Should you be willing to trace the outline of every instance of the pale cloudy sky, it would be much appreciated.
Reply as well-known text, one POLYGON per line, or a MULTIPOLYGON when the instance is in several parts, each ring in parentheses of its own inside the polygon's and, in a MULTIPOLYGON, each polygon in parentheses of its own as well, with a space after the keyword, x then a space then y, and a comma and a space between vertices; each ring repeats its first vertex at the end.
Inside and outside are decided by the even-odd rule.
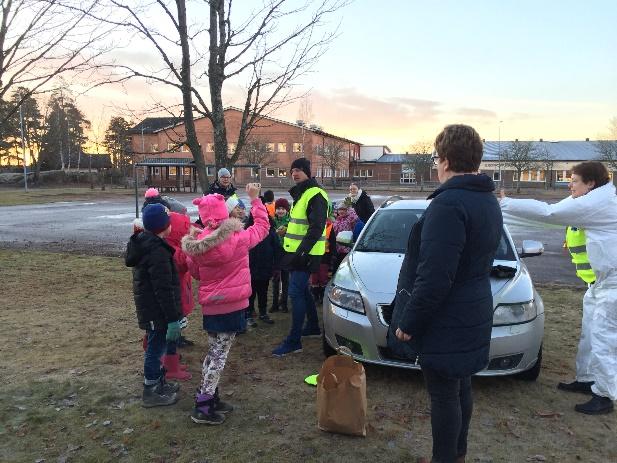
MULTIPOLYGON (((529 139, 572 140, 597 137, 606 131, 609 120, 617 115, 617 2, 606 0, 575 1, 485 0, 355 0, 341 14, 340 35, 309 75, 305 77, 299 90, 309 90, 315 121, 327 131, 368 144, 387 144, 396 152, 404 151, 414 142, 432 139, 445 124, 458 122, 472 124, 485 139, 529 139)), ((121 88, 103 88, 79 100, 95 125, 98 119, 106 120, 116 112, 115 106, 128 106, 138 109, 159 98, 176 99, 174 90, 133 83, 121 88)), ((142 47, 122 51, 133 60, 156 63, 156 59, 142 47)), ((296 103, 281 110, 276 116, 291 121, 298 119, 298 107, 296 103)), ((226 104, 239 104, 240 83, 231 83, 226 104)), ((237 0, 234 4, 240 9, 254 0, 237 0)))

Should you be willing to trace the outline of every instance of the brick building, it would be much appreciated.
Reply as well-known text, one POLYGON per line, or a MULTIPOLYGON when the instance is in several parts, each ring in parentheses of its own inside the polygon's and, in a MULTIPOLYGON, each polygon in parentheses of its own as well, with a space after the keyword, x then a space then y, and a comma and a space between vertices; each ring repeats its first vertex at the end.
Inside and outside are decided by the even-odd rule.
MULTIPOLYGON (((241 184, 251 181, 260 181, 264 186, 286 188, 290 186, 289 167, 294 159, 304 156, 311 160, 313 175, 323 182, 328 182, 334 177, 343 181, 350 180, 350 164, 359 158, 361 143, 325 132, 316 125, 306 126, 300 121, 292 123, 268 117, 261 117, 251 132, 250 141, 256 141, 265 146, 272 154, 263 165, 250 164, 241 156, 232 173, 234 183, 241 184), (324 165, 321 158, 316 155, 316 149, 331 143, 338 143, 343 147, 345 160, 333 171, 324 165)), ((196 189, 196 177, 191 153, 185 143, 185 128, 181 119, 167 118, 147 118, 131 130, 133 152, 137 154, 139 164, 145 168, 145 182, 149 185, 165 188, 188 188, 196 189)), ((197 136, 202 148, 207 168, 207 173, 211 180, 215 180, 216 172, 212 124, 208 118, 202 117, 195 121, 197 136)), ((229 152, 233 152, 236 147, 235 142, 239 135, 242 113, 238 108, 226 108, 225 117, 229 152)))

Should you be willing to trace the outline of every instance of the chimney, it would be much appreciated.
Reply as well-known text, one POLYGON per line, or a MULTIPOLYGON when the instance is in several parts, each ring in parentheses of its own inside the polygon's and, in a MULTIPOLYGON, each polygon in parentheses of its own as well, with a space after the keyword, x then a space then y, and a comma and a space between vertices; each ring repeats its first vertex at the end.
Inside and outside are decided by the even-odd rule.
POLYGON ((590 139, 588 138, 586 138, 585 141, 589 142, 590 139))
POLYGON ((540 138, 539 141, 542 142, 543 142, 543 138, 540 138))
POLYGON ((518 142, 519 141, 517 137, 515 140, 515 142, 518 142))
POLYGON ((299 126, 303 127, 305 124, 306 123, 302 120, 298 120, 297 119, 296 124, 299 126))

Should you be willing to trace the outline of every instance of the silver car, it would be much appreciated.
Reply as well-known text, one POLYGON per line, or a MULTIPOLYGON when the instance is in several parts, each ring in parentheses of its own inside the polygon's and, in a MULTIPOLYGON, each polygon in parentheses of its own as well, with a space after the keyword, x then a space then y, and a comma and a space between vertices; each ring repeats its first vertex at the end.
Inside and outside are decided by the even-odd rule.
MULTIPOLYGON (((431 202, 423 200, 407 200, 395 198, 384 203, 369 220, 355 244, 351 243, 351 232, 341 232, 337 238, 338 243, 353 246, 327 287, 323 307, 324 334, 323 339, 324 354, 331 355, 339 347, 347 346, 358 361, 405 368, 421 368, 416 362, 401 358, 389 350, 386 338, 391 317, 399 274, 411 229, 431 202)), ((478 375, 517 375, 523 379, 534 380, 539 376, 542 357, 542 344, 544 329, 544 308, 542 299, 535 289, 528 271, 521 258, 539 255, 544 251, 542 243, 525 240, 519 255, 505 225, 495 258, 491 278, 494 312, 489 366, 478 375)))

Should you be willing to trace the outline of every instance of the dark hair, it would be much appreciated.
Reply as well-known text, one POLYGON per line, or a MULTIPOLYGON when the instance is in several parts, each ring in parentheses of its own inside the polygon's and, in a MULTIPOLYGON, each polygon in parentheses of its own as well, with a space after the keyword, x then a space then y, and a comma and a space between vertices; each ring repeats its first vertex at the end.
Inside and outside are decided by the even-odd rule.
POLYGON ((273 191, 269 190, 267 190, 263 193, 263 197, 267 203, 273 202, 274 200, 274 195, 273 191))
POLYGON ((435 149, 440 159, 447 159, 449 163, 449 169, 454 172, 476 172, 480 165, 483 152, 483 145, 482 140, 476 130, 469 126, 461 124, 453 124, 445 127, 435 140, 435 149))
POLYGON ((604 164, 598 161, 585 161, 572 167, 572 173, 581 176, 584 183, 588 183, 592 181, 595 183, 594 188, 600 187, 610 182, 609 172, 604 164))

